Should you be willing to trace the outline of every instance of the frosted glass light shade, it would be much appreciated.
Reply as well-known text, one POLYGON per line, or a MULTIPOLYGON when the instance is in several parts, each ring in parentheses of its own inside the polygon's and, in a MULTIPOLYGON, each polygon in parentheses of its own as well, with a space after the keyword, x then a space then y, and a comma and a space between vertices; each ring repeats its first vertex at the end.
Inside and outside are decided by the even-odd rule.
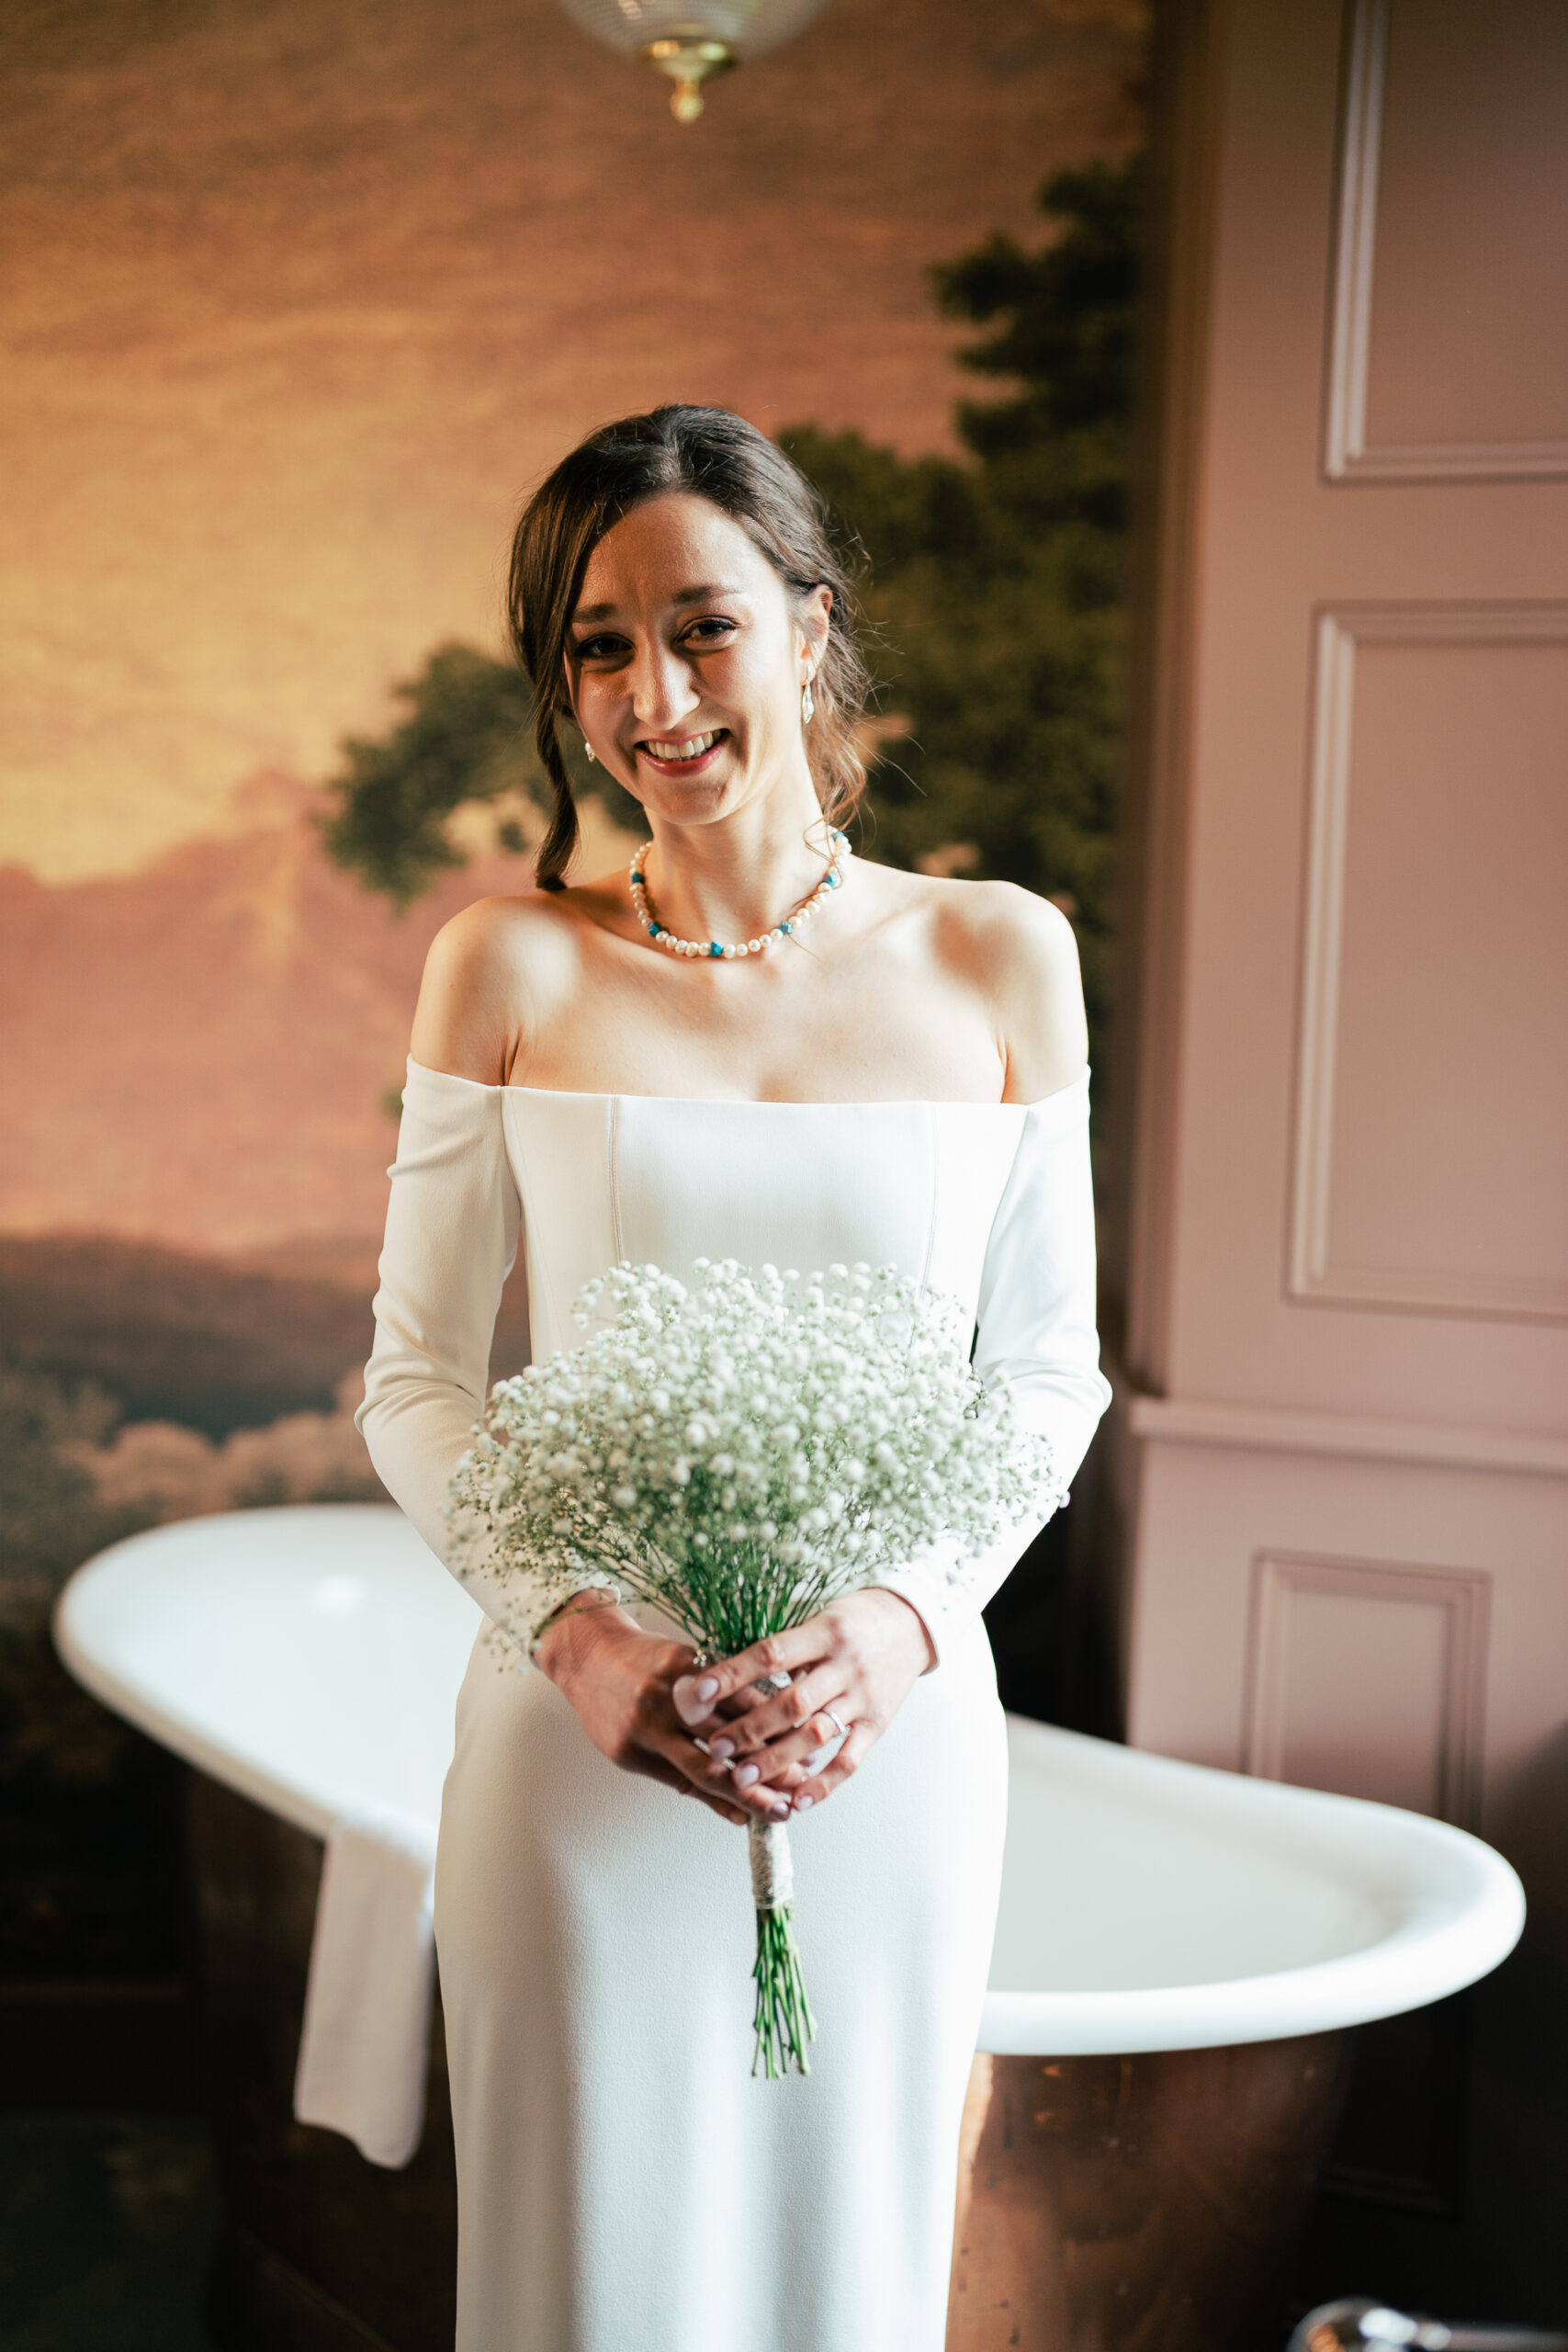
POLYGON ((560 0, 566 15, 593 38, 628 56, 637 57, 651 42, 670 36, 721 44, 739 60, 763 56, 795 37, 819 13, 826 0, 560 0))
POLYGON ((796 36, 820 11, 826 0, 560 0, 566 15, 594 40, 665 74, 675 84, 671 105, 679 120, 691 121, 703 111, 702 83, 746 60, 765 55, 796 36))

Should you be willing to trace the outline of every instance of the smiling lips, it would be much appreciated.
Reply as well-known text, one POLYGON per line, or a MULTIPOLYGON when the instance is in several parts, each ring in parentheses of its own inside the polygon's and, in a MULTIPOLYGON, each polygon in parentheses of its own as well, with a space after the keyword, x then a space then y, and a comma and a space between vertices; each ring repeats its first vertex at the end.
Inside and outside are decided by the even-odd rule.
POLYGON ((720 744, 728 739, 728 730, 721 728, 686 739, 640 741, 636 747, 637 753, 661 768, 691 773, 702 766, 720 744))

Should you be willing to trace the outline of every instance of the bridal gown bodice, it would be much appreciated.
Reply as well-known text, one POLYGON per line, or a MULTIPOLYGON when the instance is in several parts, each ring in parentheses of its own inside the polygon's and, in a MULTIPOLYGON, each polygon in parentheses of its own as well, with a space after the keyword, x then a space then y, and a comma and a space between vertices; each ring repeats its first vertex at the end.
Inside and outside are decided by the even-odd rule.
MULTIPOLYGON (((617 1769, 595 1748, 564 1696, 511 1645, 479 1644, 460 1696, 436 1872, 436 1932, 459 2165, 458 2352, 681 2352, 713 2339, 747 2352, 941 2352, 961 2113, 985 1987, 1005 1830, 1005 1736, 980 1610, 1032 1537, 1033 1520, 975 1559, 940 1554, 881 1575, 923 1617, 938 1656, 851 1780, 793 1826, 798 1930, 819 2028, 810 2077, 770 2084, 750 2078, 752 1919, 743 1834, 661 1784, 617 1769)), ((504 1277, 522 1250, 535 1360, 585 1340, 571 1310, 581 1285, 624 1258, 688 1278, 700 1257, 799 1268, 887 1263, 960 1300, 976 1323, 975 1366, 1050 1443, 1062 1477, 1076 1470, 1109 1393, 1098 1369, 1086 1079, 1037 1104, 737 1102, 483 1086, 410 1063, 361 1420, 378 1474, 439 1555, 446 1552, 445 1492, 485 1396, 494 1319, 504 1277)), ((488 1588, 481 1570, 469 1589, 526 1644, 560 1593, 488 1588)))
POLYGON ((698 1256, 812 1271, 835 1261, 890 1263, 975 1307, 988 1231, 1027 1116, 1021 1106, 925 1102, 811 1104, 560 1094, 515 1088, 500 1091, 509 1156, 527 1206, 527 1268, 536 1354, 575 1344, 581 1337, 569 1318, 575 1289, 614 1261, 652 1262, 686 1279, 698 1256))

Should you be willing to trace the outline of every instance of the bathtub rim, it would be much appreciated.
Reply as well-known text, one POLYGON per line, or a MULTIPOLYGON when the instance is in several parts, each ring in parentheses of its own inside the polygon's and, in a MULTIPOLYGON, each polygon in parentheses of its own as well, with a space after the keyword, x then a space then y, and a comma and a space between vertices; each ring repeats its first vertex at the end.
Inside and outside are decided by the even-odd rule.
POLYGON ((254 1525, 285 1513, 297 1526, 307 1513, 313 1519, 328 1511, 384 1519, 392 1506, 371 1501, 279 1506, 194 1516, 142 1530, 107 1547, 74 1570, 56 1600, 51 1623, 55 1648, 70 1672, 91 1694, 132 1724, 210 1777, 299 1828, 324 1841, 338 1815, 303 1783, 236 1748, 220 1747, 201 1724, 166 1705, 104 1662, 91 1647, 95 1608, 127 1560, 154 1548, 161 1537, 198 1526, 254 1525))
POLYGON ((1285 1970, 1192 1984, 1108 1992, 1041 1993, 988 1986, 976 2049, 996 2055, 1083 2055, 1222 2047, 1347 2029, 1425 2007, 1477 1983, 1507 1958, 1522 1933, 1526 1909, 1523 1885, 1510 1864, 1483 1839, 1454 1825, 1399 1808, 1169 1758, 1010 1715, 1010 1747, 1014 1758, 1032 1747, 1071 1758, 1074 1771, 1117 1785, 1123 1799, 1129 1781, 1200 1789, 1210 1817, 1268 1813, 1308 1828, 1332 1851, 1336 1825, 1352 1823, 1400 1849, 1405 1883, 1388 1896, 1398 1917, 1384 1934, 1353 1952, 1285 1970), (1045 2051, 1040 2011, 1048 2005, 1057 2024, 1045 2051), (1413 1887, 1412 1855, 1425 1861, 1426 1886, 1413 1887))
MULTIPOLYGON (((1184 1985, 1099 1992, 1043 1992, 992 1986, 987 1992, 976 2049, 993 2055, 1059 2057, 1225 2047, 1340 2030, 1425 2007, 1476 1982, 1498 1965, 1517 1942, 1525 1917, 1524 1890, 1506 1860, 1469 1832, 1419 1814, 1153 1754, 1010 1714, 1010 1750, 1070 1756, 1078 1770, 1124 1787, 1130 1778, 1200 1787, 1222 1813, 1284 1808, 1327 1829, 1337 1819, 1377 1817, 1385 1837, 1425 1850, 1438 1881, 1417 1898, 1405 1893, 1404 1915, 1389 1933, 1355 1952, 1261 1974, 1184 1985), (1443 1917, 1467 1887, 1471 1898, 1458 1916, 1443 1917)), ((321 1514, 373 1514, 383 1520, 393 1507, 369 1502, 285 1506, 168 1522, 120 1540, 76 1568, 57 1599, 52 1619, 55 1645, 69 1671, 95 1698, 209 1776, 314 1838, 324 1840, 336 1816, 303 1783, 210 1736, 205 1727, 157 1700, 104 1662, 92 1646, 94 1608, 128 1565, 177 1530, 321 1514)))

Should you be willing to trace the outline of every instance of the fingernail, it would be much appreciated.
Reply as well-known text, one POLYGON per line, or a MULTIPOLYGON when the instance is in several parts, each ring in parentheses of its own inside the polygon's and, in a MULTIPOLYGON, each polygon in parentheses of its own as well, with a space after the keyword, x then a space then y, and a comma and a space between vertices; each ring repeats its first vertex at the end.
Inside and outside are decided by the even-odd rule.
POLYGON ((811 1807, 815 1804, 815 1799, 811 1794, 803 1792, 795 1798, 795 1810, 803 1811, 811 1807))
POLYGON ((736 1749, 734 1741, 721 1736, 710 1744, 708 1752, 716 1761, 727 1762, 734 1756, 736 1749))
POLYGON ((782 1802, 773 1807, 773 1815, 775 1820, 784 1820, 788 1818, 791 1811, 791 1805, 786 1802, 782 1802))
POLYGON ((716 1679, 707 1676, 694 1684, 690 1675, 677 1678, 671 1687, 673 1699, 677 1711, 687 1723, 695 1723, 704 1720, 710 1712, 710 1703, 718 1688, 716 1679))
POLYGON ((734 1773, 735 1785, 741 1788, 749 1787, 761 1777, 759 1766, 749 1763, 737 1768, 734 1773))

